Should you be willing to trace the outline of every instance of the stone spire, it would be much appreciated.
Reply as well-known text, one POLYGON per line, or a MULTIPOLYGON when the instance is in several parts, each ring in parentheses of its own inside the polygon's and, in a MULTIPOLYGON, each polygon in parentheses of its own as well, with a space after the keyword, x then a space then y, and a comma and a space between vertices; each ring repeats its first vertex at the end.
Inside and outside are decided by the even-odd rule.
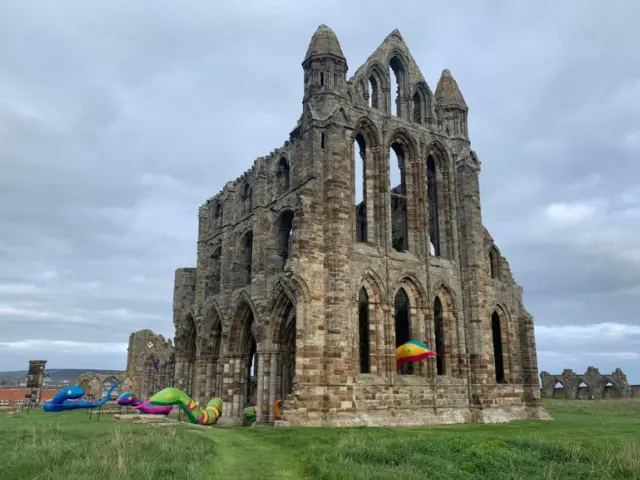
POLYGON ((318 27, 312 37, 302 65, 304 72, 304 92, 303 103, 312 97, 315 97, 312 102, 318 109, 325 110, 326 115, 333 110, 338 100, 346 94, 346 74, 348 66, 335 33, 327 26, 323 24, 318 27))
POLYGON ((311 39, 303 64, 307 62, 314 57, 319 56, 325 56, 330 55, 344 60, 345 58, 338 40, 333 30, 322 23, 316 30, 311 39))
POLYGON ((467 105, 456 81, 449 70, 445 69, 442 73, 436 88, 435 95, 436 100, 442 107, 458 107, 464 110, 468 109, 467 105))

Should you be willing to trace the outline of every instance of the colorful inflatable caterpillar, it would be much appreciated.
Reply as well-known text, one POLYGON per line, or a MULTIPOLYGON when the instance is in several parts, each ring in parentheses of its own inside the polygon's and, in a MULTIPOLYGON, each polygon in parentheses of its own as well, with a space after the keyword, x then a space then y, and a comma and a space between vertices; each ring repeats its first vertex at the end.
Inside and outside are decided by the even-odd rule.
POLYGON ((173 387, 169 387, 162 390, 151 397, 148 402, 155 405, 168 406, 178 405, 192 424, 211 425, 216 423, 222 413, 223 400, 219 398, 215 398, 209 401, 204 410, 197 406, 196 402, 183 391, 173 387))

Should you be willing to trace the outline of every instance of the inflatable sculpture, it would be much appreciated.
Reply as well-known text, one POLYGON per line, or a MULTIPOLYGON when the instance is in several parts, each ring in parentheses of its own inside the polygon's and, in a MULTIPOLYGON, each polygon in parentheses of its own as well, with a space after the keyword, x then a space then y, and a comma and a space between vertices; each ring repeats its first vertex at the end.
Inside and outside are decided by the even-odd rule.
POLYGON ((112 385, 103 398, 98 402, 81 399, 85 394, 84 390, 79 386, 75 385, 58 391, 50 401, 44 402, 43 406, 43 410, 47 412, 57 412, 78 409, 87 409, 98 408, 104 405, 109 399, 112 393, 122 382, 119 382, 112 385))
POLYGON ((145 414, 160 415, 168 415, 171 411, 173 407, 171 406, 166 406, 154 405, 149 401, 141 402, 136 396, 129 392, 125 392, 120 395, 117 400, 117 403, 122 406, 129 406, 145 414))
POLYGON ((436 355, 436 352, 430 349, 423 343, 417 340, 411 340, 396 348, 396 359, 397 369, 400 369, 404 363, 409 362, 421 361, 432 356, 436 355))
POLYGON ((158 406, 172 406, 176 405, 180 407, 190 422, 203 425, 214 425, 222 414, 223 401, 219 398, 215 398, 208 402, 207 406, 203 409, 199 408, 194 400, 181 390, 173 387, 169 387, 162 390, 149 398, 148 402, 158 406))

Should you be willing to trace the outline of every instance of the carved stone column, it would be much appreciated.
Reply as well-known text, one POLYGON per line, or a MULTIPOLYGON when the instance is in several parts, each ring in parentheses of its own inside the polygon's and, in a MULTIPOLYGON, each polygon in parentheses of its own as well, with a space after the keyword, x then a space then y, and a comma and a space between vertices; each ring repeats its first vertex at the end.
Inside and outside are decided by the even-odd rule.
POLYGON ((211 370, 210 366, 213 356, 211 355, 202 355, 196 361, 196 371, 193 391, 194 399, 197 399, 201 405, 205 405, 210 399, 210 387, 207 389, 207 383, 209 383, 210 371, 211 370))
POLYGON ((184 356, 177 356, 175 366, 175 382, 176 388, 180 389, 184 391, 187 387, 187 381, 186 377, 187 373, 187 366, 188 358, 184 356))
POLYGON ((257 352, 258 366, 257 377, 258 381, 257 390, 257 403, 260 407, 260 412, 258 419, 258 424, 268 424, 272 422, 271 417, 271 413, 273 403, 271 402, 272 390, 272 379, 275 375, 274 366, 272 355, 273 349, 262 349, 257 352))

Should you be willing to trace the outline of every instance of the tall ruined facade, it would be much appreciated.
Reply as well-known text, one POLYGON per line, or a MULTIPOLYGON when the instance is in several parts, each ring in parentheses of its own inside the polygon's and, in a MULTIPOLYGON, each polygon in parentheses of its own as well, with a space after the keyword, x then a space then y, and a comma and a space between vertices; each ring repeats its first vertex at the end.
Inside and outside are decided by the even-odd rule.
POLYGON ((467 126, 468 108, 452 74, 445 69, 433 94, 398 31, 393 31, 348 81, 346 59, 333 31, 322 24, 314 34, 302 64, 304 76, 303 111, 290 139, 205 203, 199 210, 197 267, 176 270, 174 298, 177 385, 202 402, 217 394, 226 400, 222 421, 239 422, 243 406, 254 402, 263 407, 259 423, 275 423, 271 407, 276 399, 283 399, 284 422, 291 425, 413 425, 475 421, 486 422, 548 417, 540 403, 533 321, 522 302, 522 289, 513 280, 508 264, 482 223, 479 187, 480 162, 470 147, 467 126), (439 353, 437 357, 396 371, 395 347, 410 339, 420 339, 439 353))

